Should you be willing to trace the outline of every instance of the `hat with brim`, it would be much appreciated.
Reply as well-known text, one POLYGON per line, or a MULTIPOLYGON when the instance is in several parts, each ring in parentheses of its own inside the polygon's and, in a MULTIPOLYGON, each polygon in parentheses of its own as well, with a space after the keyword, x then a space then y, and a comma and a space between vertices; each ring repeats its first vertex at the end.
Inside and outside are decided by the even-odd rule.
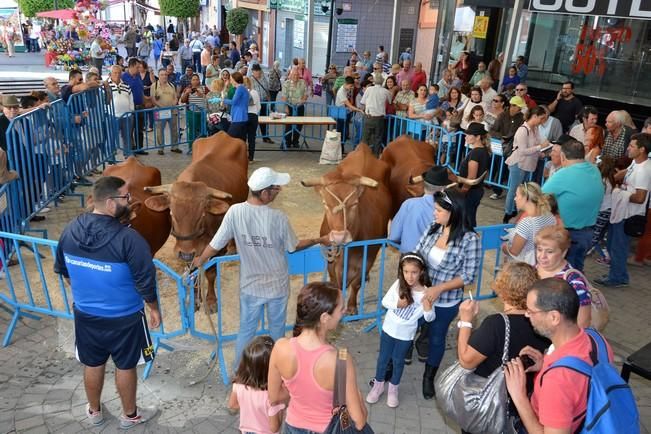
POLYGON ((253 172, 249 178, 247 183, 251 191, 260 191, 273 186, 280 186, 287 185, 290 181, 290 175, 287 173, 279 173, 268 167, 261 167, 253 172))
POLYGON ((487 132, 485 129, 483 123, 474 122, 469 124, 465 131, 466 135, 481 136, 487 134, 487 132))
POLYGON ((446 186, 450 183, 449 181, 447 168, 443 166, 433 166, 426 172, 422 174, 424 182, 431 185, 436 186, 446 186))
POLYGON ((19 102, 16 96, 14 95, 4 95, 1 100, 3 108, 4 107, 8 107, 6 108, 13 107, 19 107, 19 102))
POLYGON ((8 183, 14 180, 19 178, 18 173, 12 170, 8 170, 7 165, 7 155, 4 150, 0 149, 0 184, 8 183))
POLYGON ((516 106, 522 109, 526 107, 526 103, 522 97, 518 96, 514 96, 509 100, 509 104, 512 105, 516 106))

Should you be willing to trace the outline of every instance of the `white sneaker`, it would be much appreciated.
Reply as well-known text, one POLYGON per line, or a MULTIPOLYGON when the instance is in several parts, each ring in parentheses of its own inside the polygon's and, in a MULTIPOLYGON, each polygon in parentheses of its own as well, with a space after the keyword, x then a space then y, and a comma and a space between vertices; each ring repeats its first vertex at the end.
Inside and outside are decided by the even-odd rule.
POLYGON ((501 198, 501 194, 494 193, 490 195, 489 198, 493 200, 497 200, 501 198))
POLYGON ((40 214, 49 213, 51 210, 52 209, 48 207, 44 207, 40 209, 38 213, 40 214))
POLYGON ((101 425, 104 421, 103 415, 101 410, 101 406, 100 404, 100 409, 96 411, 91 411, 89 402, 86 405, 86 416, 90 423, 96 426, 101 425))
POLYGON ((147 422, 156 416, 158 412, 158 408, 154 406, 150 407, 137 407, 137 412, 135 417, 130 418, 123 414, 120 417, 120 429, 126 430, 131 428, 137 425, 147 422))

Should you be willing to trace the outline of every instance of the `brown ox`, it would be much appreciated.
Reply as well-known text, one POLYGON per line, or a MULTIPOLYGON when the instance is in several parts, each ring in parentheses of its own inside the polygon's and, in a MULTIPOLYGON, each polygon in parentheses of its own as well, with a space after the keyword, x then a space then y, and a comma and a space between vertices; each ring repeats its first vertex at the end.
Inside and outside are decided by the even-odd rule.
POLYGON ((410 182, 411 178, 421 175, 434 165, 434 148, 425 142, 416 140, 406 134, 397 138, 388 145, 382 153, 380 159, 389 165, 391 172, 389 184, 393 202, 392 212, 392 216, 396 214, 403 202, 408 199, 414 197, 419 197, 423 195, 423 187, 422 183, 414 183, 410 182))
POLYGON ((131 226, 142 235, 149 244, 152 256, 163 246, 169 236, 171 225, 168 209, 161 212, 152 211, 143 204, 152 194, 144 190, 144 186, 157 186, 161 184, 161 173, 157 168, 143 165, 134 157, 130 157, 125 161, 108 167, 103 171, 103 176, 113 176, 123 179, 127 184, 131 198, 130 207, 131 211, 130 220, 131 226))
MULTIPOLYGON (((192 163, 180 173, 175 183, 147 189, 151 192, 159 194, 144 201, 147 207, 156 211, 170 210, 172 221, 172 234, 176 239, 174 250, 180 259, 189 264, 197 254, 201 254, 218 229, 225 213, 231 204, 246 201, 248 193, 247 181, 248 161, 245 142, 222 132, 207 138, 198 139, 194 142, 192 163)), ((216 299, 214 288, 216 270, 212 268, 206 272, 208 291, 206 299, 209 308, 214 311, 216 307, 216 299)), ((199 296, 194 298, 199 303, 199 296)))
MULTIPOLYGON (((337 168, 320 178, 303 180, 302 184, 307 187, 314 186, 324 202, 325 212, 320 232, 321 236, 329 234, 330 240, 335 245, 356 241, 387 238, 387 223, 391 216, 391 195, 388 188, 390 171, 386 163, 377 159, 366 144, 361 144, 340 163, 337 168)), ((350 248, 348 255, 348 266, 346 287, 351 288, 347 304, 347 312, 352 314, 357 312, 357 294, 361 285, 362 274, 363 248, 350 248)), ((341 248, 328 255, 328 270, 331 281, 335 282, 339 287, 343 287, 343 253, 341 248)), ((370 246, 368 250, 366 269, 367 277, 381 246, 370 246)))

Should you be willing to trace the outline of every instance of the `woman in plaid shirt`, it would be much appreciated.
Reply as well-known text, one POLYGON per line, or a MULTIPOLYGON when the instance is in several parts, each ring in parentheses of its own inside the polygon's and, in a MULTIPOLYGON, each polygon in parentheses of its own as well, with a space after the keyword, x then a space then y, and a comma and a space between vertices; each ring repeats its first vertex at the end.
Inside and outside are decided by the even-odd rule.
POLYGON ((479 238, 469 223, 465 210, 463 195, 455 189, 447 189, 434 194, 434 221, 427 232, 423 235, 416 248, 417 252, 426 258, 428 271, 432 285, 427 290, 427 295, 435 304, 436 319, 428 326, 428 353, 422 385, 424 399, 434 398, 434 379, 445 350, 446 337, 450 322, 457 316, 460 303, 462 299, 464 286, 472 284, 478 271, 481 254, 481 247, 479 238))

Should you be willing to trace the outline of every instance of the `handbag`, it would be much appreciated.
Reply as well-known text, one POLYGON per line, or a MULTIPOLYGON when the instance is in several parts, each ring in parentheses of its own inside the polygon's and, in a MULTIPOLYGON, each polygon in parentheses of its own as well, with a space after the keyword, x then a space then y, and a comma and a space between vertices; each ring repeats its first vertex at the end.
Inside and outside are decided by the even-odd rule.
POLYGON ((323 434, 353 434, 357 433, 366 434, 374 434, 373 430, 367 423, 361 430, 357 430, 354 423, 351 419, 345 404, 346 400, 346 372, 347 348, 339 348, 338 353, 335 371, 335 378, 333 394, 333 416, 331 420, 323 434))
MULTIPOLYGON (((501 365, 487 378, 476 375, 473 371, 463 368, 457 361, 439 375, 436 381, 436 398, 439 405, 446 415, 456 421, 463 430, 474 433, 500 434, 513 432, 512 426, 508 412, 508 399, 503 370, 501 365)), ((504 313, 500 313, 505 323, 505 339, 502 357, 502 365, 507 361, 509 353, 510 335, 510 323, 508 318, 504 313)))

